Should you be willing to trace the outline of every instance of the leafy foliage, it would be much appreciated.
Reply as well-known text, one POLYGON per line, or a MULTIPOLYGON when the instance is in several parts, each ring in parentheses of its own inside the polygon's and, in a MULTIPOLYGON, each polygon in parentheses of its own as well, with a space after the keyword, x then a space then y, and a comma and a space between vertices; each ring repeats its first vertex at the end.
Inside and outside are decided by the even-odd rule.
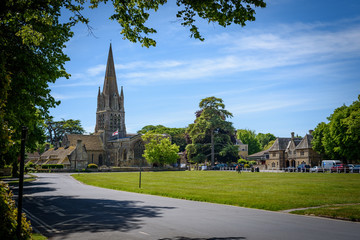
POLYGON ((148 132, 142 136, 142 139, 146 142, 143 156, 150 164, 154 164, 159 166, 163 166, 166 164, 171 164, 176 163, 176 162, 179 157, 178 153, 179 151, 179 147, 175 144, 171 144, 170 139, 162 135, 151 133, 148 132))
POLYGON ((260 144, 262 150, 265 150, 265 148, 271 141, 275 141, 276 139, 276 138, 273 134, 269 133, 263 134, 265 133, 260 133, 256 135, 256 138, 260 144))
POLYGON ((142 129, 137 132, 140 134, 150 133, 161 134, 169 134, 171 137, 171 142, 174 144, 178 145, 181 152, 185 151, 186 143, 185 132, 186 128, 172 128, 166 127, 162 125, 155 125, 157 126, 151 125, 147 125, 142 128, 142 129))
MULTIPOLYGON (((247 21, 255 21, 255 7, 266 7, 264 0, 235 0, 229 1, 209 0, 205 1, 193 0, 177 0, 176 3, 180 9, 176 15, 181 25, 190 29, 190 36, 203 41, 204 39, 201 35, 195 23, 198 18, 203 19, 210 23, 216 23, 223 27, 229 26, 233 23, 241 26, 245 26, 247 21)), ((145 25, 150 15, 150 11, 152 10, 156 12, 159 8, 161 6, 167 3, 167 0, 127 0, 117 1, 113 0, 113 2, 115 13, 109 18, 117 21, 122 27, 121 33, 124 39, 128 39, 132 42, 140 42, 143 46, 147 47, 156 45, 156 41, 148 37, 149 34, 156 33, 156 30, 145 25)), ((90 8, 96 8, 100 2, 107 2, 107 0, 92 0, 90 8)))
MULTIPOLYGON (((13 194, 9 189, 8 185, 0 181, 0 217, 1 215, 0 222, 0 235, 2 239, 18 239, 16 235, 17 221, 17 214, 18 214, 15 202, 12 198, 13 198, 13 194)), ((20 239, 30 239, 32 230, 30 226, 30 222, 26 220, 25 214, 23 212, 21 222, 21 235, 20 239)))
POLYGON ((246 129, 240 129, 238 130, 237 131, 237 138, 241 140, 244 144, 248 144, 248 151, 249 155, 256 153, 262 150, 261 145, 258 139, 257 138, 255 131, 246 129))
POLYGON ((208 98, 202 99, 198 106, 202 109, 194 114, 197 116, 193 124, 189 124, 187 130, 190 140, 190 144, 187 145, 186 149, 188 157, 191 161, 199 163, 200 162, 204 162, 210 156, 214 156, 211 160, 211 164, 214 165, 215 157, 216 154, 216 160, 220 162, 228 162, 235 161, 238 156, 238 148, 233 144, 236 142, 234 134, 235 130, 233 127, 231 122, 226 121, 226 117, 232 117, 232 114, 226 110, 222 98, 208 97, 208 98))
POLYGON ((65 71, 64 65, 69 59, 63 52, 64 44, 72 36, 70 23, 60 23, 59 19, 61 8, 64 2, 52 0, 48 1, 2 1, 0 9, 0 47, 1 51, 0 64, 1 87, 0 104, 0 120, 1 124, 0 137, 1 152, 0 161, 7 163, 15 162, 20 148, 21 126, 28 127, 27 147, 30 151, 36 149, 36 143, 44 141, 43 129, 43 121, 49 113, 49 108, 54 107, 59 104, 50 94, 49 83, 54 83, 59 77, 70 77, 65 71))
POLYGON ((263 150, 267 150, 268 149, 274 144, 276 140, 272 140, 265 146, 264 146, 263 150))
POLYGON ((312 140, 313 149, 327 158, 336 159, 340 159, 344 161, 354 160, 360 162, 360 150, 359 146, 360 140, 360 94, 357 101, 355 101, 349 106, 344 105, 334 110, 334 113, 328 117, 329 123, 325 123, 323 122, 318 124, 313 133, 313 142, 312 140))

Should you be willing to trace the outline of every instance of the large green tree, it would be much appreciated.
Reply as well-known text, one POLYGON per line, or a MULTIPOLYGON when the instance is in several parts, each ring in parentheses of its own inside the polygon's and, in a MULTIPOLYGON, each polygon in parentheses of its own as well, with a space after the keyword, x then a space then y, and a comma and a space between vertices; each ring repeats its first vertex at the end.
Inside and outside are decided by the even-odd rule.
POLYGON ((150 133, 163 134, 169 134, 171 137, 171 142, 174 144, 178 145, 181 152, 185 151, 186 144, 185 132, 186 128, 172 128, 166 127, 162 125, 155 125, 157 126, 151 125, 147 125, 142 128, 142 129, 137 132, 140 134, 150 133))
POLYGON ((312 144, 314 150, 321 154, 326 158, 336 159, 340 159, 346 162, 349 161, 360 161, 360 94, 357 101, 355 101, 349 106, 344 105, 334 110, 334 113, 327 118, 329 122, 327 123, 323 122, 318 124, 313 133, 313 139, 312 144))
MULTIPOLYGON (((39 133, 45 120, 49 118, 49 109, 55 107, 59 104, 50 94, 49 84, 55 82, 58 78, 71 76, 65 71, 65 62, 70 60, 63 51, 65 44, 73 35, 71 27, 78 22, 89 24, 89 20, 81 14, 84 7, 96 8, 101 3, 112 3, 114 7, 114 14, 110 17, 120 24, 122 37, 133 42, 139 42, 146 47, 157 45, 154 39, 148 38, 149 34, 156 33, 155 29, 146 26, 145 24, 151 14, 155 14, 159 7, 167 3, 167 0, 90 0, 90 5, 84 0, 2 0, 0 4, 0 79, 0 164, 9 159, 15 162, 18 153, 22 126, 28 126, 28 143, 35 147, 37 142, 42 141, 43 135, 39 133), (66 20, 62 16, 66 11, 70 12, 70 18, 66 20)), ((233 23, 242 26, 248 21, 255 21, 255 7, 266 7, 264 0, 236 0, 228 1, 210 0, 206 1, 190 0, 177 0, 176 3, 179 9, 176 15, 181 25, 189 28, 192 37, 203 40, 195 23, 200 19, 225 27, 233 23)))
POLYGON ((212 166, 214 166, 215 160, 215 153, 217 156, 217 160, 223 162, 235 161, 238 156, 238 148, 234 145, 235 141, 235 135, 234 137, 235 130, 231 122, 226 121, 226 118, 232 117, 232 114, 226 110, 222 98, 209 97, 201 100, 199 104, 200 110, 196 114, 196 118, 194 123, 188 125, 187 132, 191 141, 186 147, 188 158, 196 162, 202 162, 210 156, 212 166))
POLYGON ((142 138, 145 143, 145 148, 143 156, 150 164, 155 164, 159 166, 163 166, 166 164, 171 164, 176 163, 179 157, 178 153, 180 148, 175 144, 171 144, 170 139, 161 135, 148 132, 143 135, 142 138))

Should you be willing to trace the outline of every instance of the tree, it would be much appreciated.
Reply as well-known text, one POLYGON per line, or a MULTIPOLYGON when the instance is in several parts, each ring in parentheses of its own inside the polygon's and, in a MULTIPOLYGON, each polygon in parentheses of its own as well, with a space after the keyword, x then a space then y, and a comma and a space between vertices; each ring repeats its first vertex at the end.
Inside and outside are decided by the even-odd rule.
POLYGON ((82 128, 80 120, 75 120, 71 119, 67 120, 63 119, 60 121, 54 121, 50 120, 46 122, 46 126, 47 142, 53 145, 54 145, 58 142, 61 142, 64 135, 67 134, 82 134, 86 131, 82 128))
MULTIPOLYGON (((245 26, 247 21, 255 21, 255 8, 258 7, 264 8, 267 4, 262 0, 235 0, 229 1, 209 0, 205 1, 193 0, 177 0, 176 3, 179 9, 176 15, 181 25, 190 29, 190 36, 203 41, 204 39, 201 35, 195 23, 198 18, 203 19, 210 23, 216 23, 223 27, 227 27, 233 23, 241 26, 245 26)), ((112 1, 114 6, 115 13, 109 18, 117 21, 122 27, 121 33, 124 39, 128 39, 132 42, 140 42, 143 46, 147 47, 156 45, 156 41, 148 37, 148 34, 156 33, 155 29, 144 26, 150 15, 149 11, 152 10, 157 11, 159 7, 167 3, 167 0, 123 0, 121 1, 112 1)), ((106 3, 108 0, 92 0, 90 8, 96 8, 100 2, 106 3)))
POLYGON ((146 126, 145 126, 140 130, 136 133, 143 134, 144 134, 148 132, 150 133, 163 134, 169 134, 171 137, 171 142, 174 144, 178 145, 181 152, 185 151, 186 144, 185 133, 186 128, 172 128, 166 127, 162 125, 155 125, 157 126, 152 125, 148 125, 146 126))
POLYGON ((271 140, 267 145, 263 147, 263 150, 266 150, 270 148, 275 142, 275 140, 271 140))
POLYGON ((179 157, 178 153, 179 151, 179 147, 175 144, 171 144, 171 142, 169 138, 165 137, 162 135, 151 133, 147 133, 142 136, 142 139, 146 142, 143 157, 151 164, 156 164, 160 166, 162 166, 166 164, 171 164, 176 163, 176 162, 179 157))
POLYGON ((240 129, 238 130, 237 131, 237 138, 241 140, 244 144, 248 144, 248 151, 249 155, 256 153, 261 151, 262 148, 256 136, 256 135, 255 131, 246 129, 240 129))
MULTIPOLYGON (((43 141, 43 134, 37 135, 42 128, 44 121, 49 118, 49 109, 57 106, 60 102, 55 100, 50 93, 49 84, 62 77, 69 78, 69 74, 65 70, 65 63, 70 60, 63 51, 65 44, 74 35, 70 28, 79 22, 86 23, 90 31, 89 20, 81 14, 85 4, 85 0, 66 0, 62 1, 54 0, 41 1, 35 0, 5 0, 0 2, 0 79, 0 164, 6 160, 15 162, 19 151, 21 126, 28 126, 28 143, 34 143, 43 141), (67 20, 59 17, 66 11, 70 12, 71 17, 67 20)), ((255 21, 255 8, 267 6, 263 0, 206 1, 188 0, 177 0, 177 5, 180 9, 176 16, 184 27, 190 27, 191 36, 198 39, 203 40, 194 22, 199 18, 225 27, 233 23, 242 26, 248 21, 255 21)), ((110 19, 117 21, 121 25, 123 38, 127 39, 132 42, 140 42, 144 47, 156 46, 156 41, 148 37, 149 34, 156 33, 155 29, 144 26, 152 11, 157 11, 159 7, 165 4, 168 0, 125 0, 117 1, 113 0, 114 12, 110 19)), ((109 3, 109 0, 90 0, 90 8, 96 8, 101 3, 109 3)))
POLYGON ((344 105, 334 110, 334 113, 327 118, 329 122, 327 123, 321 122, 315 129, 313 133, 313 149, 325 157, 335 159, 340 159, 346 162, 349 161, 360 161, 360 150, 359 146, 360 140, 360 94, 357 101, 355 101, 349 106, 344 105))
POLYGON ((269 133, 263 134, 265 133, 260 133, 256 135, 256 138, 260 144, 262 150, 265 150, 265 148, 269 143, 270 142, 276 140, 276 138, 273 134, 269 133))
POLYGON ((189 125, 186 132, 189 136, 191 143, 186 146, 188 158, 193 160, 196 162, 202 162, 209 156, 211 156, 211 165, 214 166, 215 160, 215 154, 218 154, 217 159, 220 161, 227 161, 236 160, 238 155, 238 149, 234 144, 236 141, 234 135, 235 130, 233 127, 231 122, 226 121, 226 117, 232 117, 232 114, 226 110, 222 98, 209 97, 201 100, 199 104, 200 111, 196 112, 196 118, 193 124, 189 125))

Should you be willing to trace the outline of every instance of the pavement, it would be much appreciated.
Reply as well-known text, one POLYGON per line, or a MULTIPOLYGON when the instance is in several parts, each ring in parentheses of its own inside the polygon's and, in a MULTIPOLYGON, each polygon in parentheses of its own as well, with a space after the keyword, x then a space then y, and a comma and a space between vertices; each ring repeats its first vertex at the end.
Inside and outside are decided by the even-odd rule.
POLYGON ((200 240, 277 239, 289 239, 293 240, 314 239, 325 240, 360 239, 360 223, 291 214, 216 204, 176 199, 100 188, 83 184, 72 178, 69 173, 37 173, 38 179, 32 182, 25 183, 23 204, 24 210, 35 229, 51 239, 146 239, 169 240, 200 240))

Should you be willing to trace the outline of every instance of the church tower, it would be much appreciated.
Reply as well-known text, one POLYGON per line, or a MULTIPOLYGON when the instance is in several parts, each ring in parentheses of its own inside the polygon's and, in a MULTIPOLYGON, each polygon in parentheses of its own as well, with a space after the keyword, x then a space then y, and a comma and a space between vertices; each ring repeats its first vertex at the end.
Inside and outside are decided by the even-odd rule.
POLYGON ((104 142, 107 142, 115 131, 118 131, 118 138, 126 137, 125 117, 123 88, 121 86, 121 91, 120 96, 118 90, 116 77, 113 57, 111 44, 110 44, 103 87, 102 92, 100 90, 100 86, 99 89, 97 99, 96 124, 95 129, 95 134, 99 134, 103 135, 104 142))

